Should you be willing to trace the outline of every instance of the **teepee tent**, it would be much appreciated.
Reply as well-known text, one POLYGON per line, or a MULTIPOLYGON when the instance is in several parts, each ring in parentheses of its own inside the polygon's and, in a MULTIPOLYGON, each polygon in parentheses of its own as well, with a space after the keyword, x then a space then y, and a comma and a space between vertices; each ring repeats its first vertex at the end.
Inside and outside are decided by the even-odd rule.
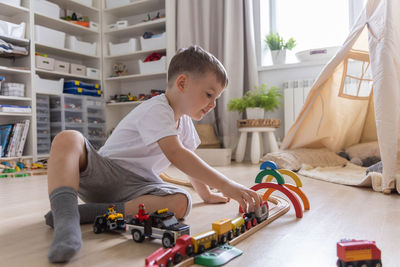
POLYGON ((344 44, 324 68, 315 82, 297 119, 283 140, 281 149, 308 148, 317 148, 326 147, 332 151, 337 152, 352 145, 377 140, 379 147, 383 166, 382 183, 382 190, 386 191, 394 187, 397 169, 400 99, 400 0, 369 0, 344 44))

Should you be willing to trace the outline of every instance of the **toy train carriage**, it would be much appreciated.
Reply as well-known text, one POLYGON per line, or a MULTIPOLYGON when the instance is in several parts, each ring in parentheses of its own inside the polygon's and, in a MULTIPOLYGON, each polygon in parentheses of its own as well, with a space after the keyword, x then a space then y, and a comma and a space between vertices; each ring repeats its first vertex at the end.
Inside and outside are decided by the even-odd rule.
POLYGON ((230 219, 222 219, 212 223, 212 229, 217 233, 218 237, 218 243, 220 243, 222 244, 227 242, 227 240, 232 240, 233 236, 232 225, 232 220, 230 219))
POLYGON ((337 243, 337 257, 338 255, 337 266, 340 267, 360 266, 365 267, 382 267, 381 258, 381 251, 376 245, 374 241, 358 240, 353 239, 349 240, 344 239, 337 243))
POLYGON ((203 253, 205 250, 216 247, 218 243, 218 233, 213 230, 209 231, 208 231, 192 236, 192 238, 193 252, 197 254, 198 253, 203 253))
POLYGON ((173 264, 177 264, 181 262, 184 256, 191 256, 193 253, 192 238, 188 235, 183 235, 177 239, 176 244, 173 248, 169 248, 165 249, 164 248, 160 248, 153 253, 145 259, 145 266, 153 266, 157 265, 161 267, 162 266, 173 266, 173 264))
POLYGON ((232 228, 232 231, 236 237, 240 235, 242 233, 244 233, 246 229, 245 224, 244 218, 241 216, 232 220, 231 224, 232 228))

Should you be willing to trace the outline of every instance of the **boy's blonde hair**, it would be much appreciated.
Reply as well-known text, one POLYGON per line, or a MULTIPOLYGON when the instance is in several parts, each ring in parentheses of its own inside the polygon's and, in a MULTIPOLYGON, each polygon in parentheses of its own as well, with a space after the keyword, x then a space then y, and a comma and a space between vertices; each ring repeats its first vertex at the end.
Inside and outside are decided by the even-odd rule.
POLYGON ((210 71, 216 75, 217 80, 222 86, 226 87, 228 83, 228 79, 226 71, 224 67, 220 61, 216 57, 199 46, 194 45, 187 48, 182 48, 178 50, 176 54, 172 59, 169 65, 168 72, 168 85, 170 88, 173 84, 177 76, 183 73, 194 74, 204 74, 209 71, 210 71))

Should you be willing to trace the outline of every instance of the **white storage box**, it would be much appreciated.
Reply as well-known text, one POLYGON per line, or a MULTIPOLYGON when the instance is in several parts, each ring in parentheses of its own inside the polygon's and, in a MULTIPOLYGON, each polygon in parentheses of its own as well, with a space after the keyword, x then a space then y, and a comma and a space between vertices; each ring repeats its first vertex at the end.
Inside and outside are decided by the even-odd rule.
POLYGON ((36 92, 39 93, 53 95, 58 95, 62 93, 63 91, 64 79, 62 78, 59 80, 52 80, 44 79, 40 78, 36 73, 35 78, 35 84, 36 92))
POLYGON ((71 63, 70 66, 70 73, 76 75, 86 76, 86 66, 71 63))
POLYGON ((65 40, 66 34, 63 32, 51 29, 43 26, 37 25, 35 25, 35 41, 41 44, 52 46, 58 48, 64 48, 65 46, 65 40))
POLYGON ((295 54, 297 58, 300 62, 309 61, 328 60, 334 56, 339 47, 327 47, 325 48, 310 49, 308 50, 298 52, 295 54))
POLYGON ((7 96, 11 96, 24 97, 25 95, 25 85, 22 83, 4 83, 2 88, 1 91, 1 95, 7 96))
POLYGON ((21 24, 16 24, 9 22, 1 20, 0 21, 0 35, 6 36, 9 37, 17 38, 21 39, 25 38, 25 28, 26 24, 23 22, 19 23, 21 24))
POLYGON ((147 74, 165 72, 166 70, 166 57, 164 56, 162 56, 160 60, 156 61, 143 62, 142 60, 139 60, 139 66, 140 74, 147 74))
POLYGON ((90 77, 91 78, 100 78, 100 70, 95 68, 87 67, 86 68, 86 76, 90 77))
POLYGON ((164 31, 164 33, 157 35, 153 35, 153 37, 151 38, 146 39, 142 37, 140 37, 141 49, 144 50, 149 50, 162 49, 166 48, 166 34, 164 31))
POLYGON ((67 38, 66 47, 70 49, 83 54, 96 55, 97 51, 97 43, 91 43, 78 40, 75 36, 67 36, 67 38))
POLYGON ((35 56, 35 64, 36 68, 42 69, 49 70, 53 71, 54 69, 55 60, 52 58, 39 56, 35 56))
POLYGON ((56 60, 55 59, 54 69, 55 71, 65 73, 69 73, 70 69, 70 63, 62 61, 56 60))
POLYGON ((21 6, 21 0, 0 0, 0 3, 3 3, 14 6, 21 6))
POLYGON ((196 149, 195 152, 199 157, 211 166, 223 166, 230 165, 231 163, 231 158, 232 150, 227 148, 226 149, 222 148, 208 149, 204 148, 206 149, 196 149))
POLYGON ((44 0, 35 0, 33 4, 34 4, 34 11, 41 14, 45 15, 49 17, 56 18, 56 19, 60 18, 60 8, 57 4, 44 0))
POLYGON ((125 54, 127 54, 135 52, 138 50, 138 40, 135 38, 130 38, 128 42, 114 44, 110 42, 109 45, 109 52, 110 56, 125 54))
POLYGON ((106 8, 113 8, 126 5, 130 3, 130 0, 106 0, 106 8))

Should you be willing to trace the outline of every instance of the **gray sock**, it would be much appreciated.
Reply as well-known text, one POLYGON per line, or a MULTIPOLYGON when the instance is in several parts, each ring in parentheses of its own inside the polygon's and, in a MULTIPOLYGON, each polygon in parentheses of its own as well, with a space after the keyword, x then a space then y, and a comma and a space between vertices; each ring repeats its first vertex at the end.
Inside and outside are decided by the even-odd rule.
MULTIPOLYGON (((78 209, 80 217, 80 224, 93 224, 96 217, 97 216, 105 214, 110 204, 114 204, 115 206, 115 210, 116 212, 124 214, 124 207, 125 203, 88 203, 84 204, 79 204, 78 209)), ((54 227, 53 218, 52 212, 50 210, 45 216, 44 215, 46 224, 52 227, 54 227)))
POLYGON ((79 217, 77 199, 77 193, 72 187, 60 187, 52 191, 49 197, 50 201, 51 209, 55 223, 53 240, 49 252, 48 257, 50 262, 54 263, 67 262, 79 251, 82 245, 81 232, 79 221, 79 217))

